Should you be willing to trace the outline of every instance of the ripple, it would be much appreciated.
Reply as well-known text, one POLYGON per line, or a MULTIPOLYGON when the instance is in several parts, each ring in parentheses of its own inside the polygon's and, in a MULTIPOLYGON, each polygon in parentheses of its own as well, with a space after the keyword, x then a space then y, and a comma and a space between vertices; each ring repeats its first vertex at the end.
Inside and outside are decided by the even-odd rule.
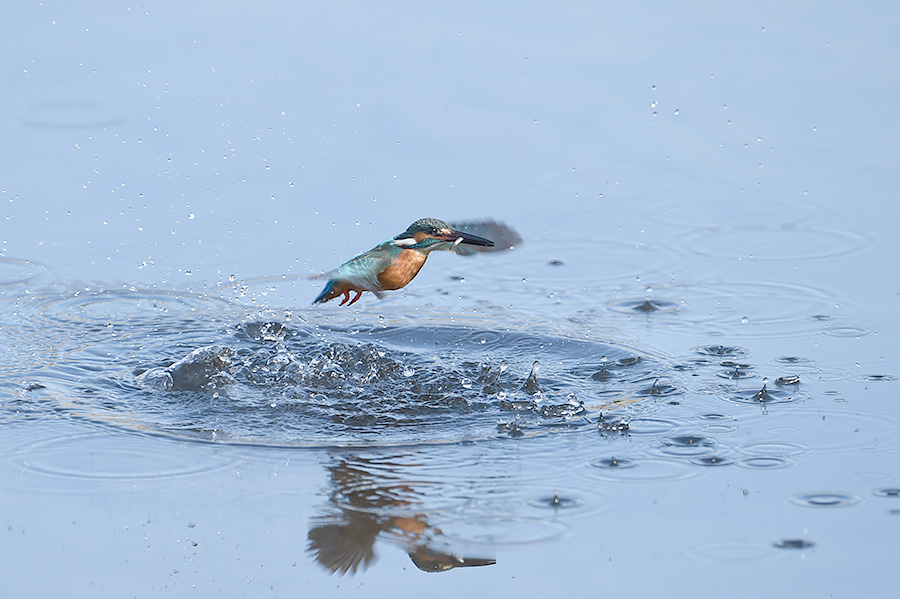
POLYGON ((563 492, 555 491, 551 494, 545 494, 534 496, 527 500, 526 504, 531 507, 546 511, 560 512, 564 511, 568 514, 595 514, 601 512, 609 511, 615 504, 612 498, 596 491, 595 488, 585 492, 563 492))
POLYGON ((861 499, 853 495, 838 493, 808 493, 791 496, 787 499, 792 504, 804 507, 826 508, 845 507, 857 504, 861 499))
POLYGON ((703 472, 690 464, 679 460, 669 459, 653 459, 605 458, 588 463, 591 468, 586 474, 592 478, 608 481, 634 483, 648 483, 671 482, 693 478, 698 476, 703 472))
POLYGON ((627 468, 633 468, 639 465, 639 462, 625 458, 609 457, 611 458, 605 458, 591 462, 590 466, 598 468, 608 468, 612 469, 627 468))
POLYGON ((582 501, 574 497, 566 496, 560 496, 557 492, 550 496, 543 496, 534 498, 526 502, 532 507, 556 509, 568 509, 578 507, 582 505, 582 501))
POLYGON ((682 393, 681 389, 674 385, 666 383, 662 383, 657 379, 650 386, 635 390, 634 395, 648 397, 652 396, 657 397, 667 397, 673 395, 678 395, 682 393))
POLYGON ((715 435, 726 434, 737 432, 738 428, 737 426, 734 426, 722 424, 708 424, 701 427, 704 432, 715 435))
MULTIPOLYGON (((666 323, 687 334, 708 336, 712 334, 731 335, 739 332, 742 337, 795 337, 801 334, 818 333, 823 325, 815 316, 834 308, 834 302, 828 294, 817 289, 797 284, 746 280, 715 280, 706 282, 680 283, 660 286, 655 293, 676 299, 682 306, 677 313, 667 317, 666 323)), ((704 352, 702 347, 697 349, 699 354, 715 357, 728 355, 704 352)), ((711 351, 721 348, 727 350, 728 346, 709 345, 711 351)), ((736 358, 745 355, 737 351, 729 357, 736 358)))
POLYGON ((775 359, 776 363, 793 366, 797 365, 806 366, 811 366, 815 363, 812 359, 798 356, 783 356, 775 359))
POLYGON ((162 438, 112 435, 107 432, 98 432, 67 435, 38 440, 13 450, 7 459, 26 476, 39 476, 45 479, 33 487, 47 493, 97 492, 97 484, 105 484, 103 488, 133 490, 134 483, 143 480, 168 480, 174 485, 201 485, 199 476, 228 468, 232 464, 229 459, 211 451, 194 448, 187 453, 183 444, 162 438), (57 485, 47 481, 61 479, 57 485))
POLYGON ((876 411, 865 411, 854 405, 839 403, 831 403, 822 406, 808 405, 800 405, 792 406, 790 415, 785 414, 785 418, 796 423, 799 430, 791 434, 791 440, 803 440, 817 452, 844 452, 864 449, 880 453, 889 453, 896 452, 900 442, 896 432, 900 422, 900 415, 888 410, 876 411))
POLYGON ((749 443, 738 446, 737 450, 741 453, 746 454, 752 457, 795 457, 810 452, 810 447, 797 443, 786 443, 770 441, 761 441, 759 442, 749 443))
POLYGON ((65 101, 59 102, 36 103, 26 108, 19 116, 19 120, 26 126, 36 128, 48 128, 66 130, 105 128, 123 124, 126 120, 124 111, 119 108, 100 102, 65 101))
MULTIPOLYGON (((622 281, 633 280, 639 277, 645 280, 658 280, 670 275, 674 266, 671 260, 671 254, 665 248, 647 244, 638 244, 600 239, 593 235, 575 237, 570 234, 564 240, 546 239, 516 250, 521 263, 542 264, 542 269, 528 273, 527 284, 536 286, 545 294, 553 293, 555 297, 561 297, 573 305, 593 309, 597 306, 596 298, 609 296, 609 285, 621 285, 622 281), (603 256, 603 269, 595 269, 594 256, 603 256), (575 274, 586 270, 592 273, 589 278, 579 277, 575 274), (548 256, 565 256, 567 260, 552 259, 548 261, 548 256), (573 280, 577 280, 577 285, 573 285, 573 280)), ((505 272, 492 273, 490 278, 482 278, 476 272, 466 276, 468 281, 492 288, 519 294, 523 289, 522 274, 513 269, 505 272)), ((622 312, 630 314, 636 313, 623 307, 622 312)), ((645 301, 641 296, 639 304, 645 301)))
POLYGON ((900 488, 881 488, 873 491, 873 494, 878 497, 895 498, 900 498, 900 488))
POLYGON ((493 331, 476 331, 471 334, 471 339, 473 343, 483 345, 492 344, 502 340, 503 336, 499 332, 493 331))
POLYGON ((448 540, 470 545, 501 546, 517 546, 544 543, 562 538, 568 531, 568 527, 559 522, 551 521, 542 518, 498 516, 460 519, 441 524, 441 532, 448 540))
POLYGON ((0 256, 0 286, 13 286, 31 281, 47 270, 46 266, 38 262, 26 259, 21 259, 5 257, 0 256))
POLYGON ((782 555, 775 551, 773 546, 768 544, 737 542, 721 542, 694 546, 687 550, 686 554, 695 559, 706 561, 740 564, 751 562, 759 562, 777 558, 782 555))
POLYGON ((692 459, 691 462, 700 466, 709 467, 714 467, 725 466, 734 464, 734 462, 731 458, 713 455, 715 456, 706 456, 692 459))
POLYGON ((623 313, 640 313, 651 314, 657 312, 677 312, 680 308, 680 302, 650 298, 641 300, 615 300, 607 304, 611 310, 623 313))
POLYGON ((754 456, 742 458, 738 461, 738 465, 748 468, 757 469, 775 469, 788 467, 796 463, 792 459, 780 456, 754 456))
POLYGON ((639 417, 629 419, 628 426, 628 432, 632 435, 658 435, 670 433, 678 429, 680 425, 674 421, 657 418, 639 417))
POLYGON ((48 322, 56 322, 69 324, 114 326, 119 325, 139 326, 146 324, 158 324, 175 321, 184 324, 185 320, 197 323, 202 312, 210 308, 221 309, 228 306, 227 302, 214 296, 184 292, 126 287, 120 289, 88 288, 67 294, 57 294, 49 292, 40 292, 30 296, 23 306, 23 311, 28 311, 30 307, 37 308, 39 317, 48 322))
POLYGON ((754 388, 742 390, 723 397, 724 401, 748 404, 756 404, 765 405, 791 403, 799 400, 806 395, 796 390, 787 390, 780 388, 769 389, 767 385, 763 384, 762 388, 754 388))
POLYGON ((734 417, 728 414, 722 413, 717 413, 702 413, 697 415, 696 418, 699 420, 716 422, 729 421, 735 421, 734 417))
POLYGON ((726 362, 721 365, 726 366, 725 370, 720 371, 715 375, 721 378, 732 379, 741 379, 752 378, 756 376, 754 364, 744 363, 740 363, 726 362))
POLYGON ((749 354, 748 350, 735 346, 713 345, 708 345, 695 348, 692 351, 701 355, 720 357, 726 357, 730 358, 743 357, 749 354))
POLYGON ((863 328, 844 326, 840 327, 827 327, 822 330, 822 334, 833 337, 850 338, 858 338, 869 335, 873 332, 863 328))
POLYGON ((682 238, 676 246, 697 255, 719 258, 781 261, 818 260, 857 255, 871 249, 871 241, 863 236, 849 231, 828 229, 806 226, 792 226, 750 225, 731 227, 715 227, 689 233, 682 238))
POLYGON ((793 195, 761 194, 743 191, 738 193, 725 193, 719 194, 671 196, 662 201, 651 203, 645 207, 644 213, 648 219, 666 224, 709 227, 719 227, 722 222, 723 202, 740 202, 741 222, 747 225, 768 226, 775 222, 781 225, 797 225, 818 215, 820 211, 816 206, 793 195))
POLYGON ((382 479, 376 477, 368 478, 349 484, 342 480, 337 496, 332 499, 332 504, 344 511, 378 514, 388 513, 393 516, 412 515, 431 513, 444 513, 461 508, 471 501, 471 497, 467 497, 468 485, 464 488, 457 488, 443 481, 422 479, 416 480, 400 476, 395 476, 382 479), (427 506, 423 505, 424 498, 427 498, 427 506))
POLYGON ((689 457, 709 454, 715 451, 715 442, 712 438, 695 435, 683 435, 681 436, 669 437, 661 440, 661 452, 671 455, 689 457))

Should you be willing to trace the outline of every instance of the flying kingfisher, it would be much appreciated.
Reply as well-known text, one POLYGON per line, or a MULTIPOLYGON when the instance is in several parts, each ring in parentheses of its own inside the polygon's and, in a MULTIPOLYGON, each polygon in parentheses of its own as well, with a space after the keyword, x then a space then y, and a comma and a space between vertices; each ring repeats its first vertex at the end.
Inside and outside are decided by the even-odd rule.
POLYGON ((328 278, 326 286, 313 303, 323 303, 342 295, 341 305, 351 305, 359 299, 364 291, 369 291, 380 297, 382 291, 404 288, 417 274, 424 264, 430 252, 434 250, 444 250, 466 253, 457 249, 461 244, 484 247, 494 247, 494 241, 458 230, 446 222, 431 217, 414 221, 404 232, 349 260, 337 268, 322 275, 328 278), (355 292, 355 296, 350 301, 350 291, 355 292))

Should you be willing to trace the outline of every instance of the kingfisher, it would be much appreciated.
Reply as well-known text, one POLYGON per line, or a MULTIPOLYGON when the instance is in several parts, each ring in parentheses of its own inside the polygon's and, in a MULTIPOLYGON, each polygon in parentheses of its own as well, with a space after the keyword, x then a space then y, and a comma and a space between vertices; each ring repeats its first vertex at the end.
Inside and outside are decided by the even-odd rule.
POLYGON ((414 222, 402 233, 351 259, 335 269, 320 276, 329 278, 325 287, 312 304, 323 303, 339 296, 344 296, 339 305, 351 305, 360 299, 363 292, 368 291, 381 298, 383 291, 403 288, 415 277, 424 264, 430 252, 436 250, 445 250, 463 254, 462 248, 458 249, 461 244, 479 247, 494 247, 494 241, 458 230, 442 220, 431 218, 423 218, 414 222), (356 295, 350 300, 350 292, 356 295))

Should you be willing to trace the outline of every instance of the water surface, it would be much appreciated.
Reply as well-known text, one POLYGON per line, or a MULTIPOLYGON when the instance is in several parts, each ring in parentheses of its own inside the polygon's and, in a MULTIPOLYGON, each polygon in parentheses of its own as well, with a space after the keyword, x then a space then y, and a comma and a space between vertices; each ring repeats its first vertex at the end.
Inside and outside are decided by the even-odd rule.
POLYGON ((7 133, 0 170, 0 352, 0 495, 5 553, 0 572, 2 596, 256 595, 479 596, 502 588, 521 596, 672 593, 755 597, 783 587, 800 596, 852 596, 890 593, 900 511, 897 328, 895 114, 896 10, 889 7, 592 7, 454 8, 198 4, 175 7, 152 3, 104 10, 44 3, 6 8, 3 117, 7 133), (368 295, 352 307, 310 306, 322 282, 311 278, 430 215, 458 223, 494 220, 512 226, 524 239, 513 250, 463 257, 435 254, 412 284, 380 301, 368 295))

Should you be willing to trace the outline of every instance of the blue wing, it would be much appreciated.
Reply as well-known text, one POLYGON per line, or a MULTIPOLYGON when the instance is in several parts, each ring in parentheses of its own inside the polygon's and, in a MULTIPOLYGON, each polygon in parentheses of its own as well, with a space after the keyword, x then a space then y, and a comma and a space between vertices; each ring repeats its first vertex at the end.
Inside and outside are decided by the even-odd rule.
POLYGON ((347 282, 357 288, 375 292, 382 290, 378 281, 378 275, 390 266, 394 252, 399 249, 388 241, 349 260, 337 268, 324 274, 323 277, 329 278, 330 282, 347 282))

